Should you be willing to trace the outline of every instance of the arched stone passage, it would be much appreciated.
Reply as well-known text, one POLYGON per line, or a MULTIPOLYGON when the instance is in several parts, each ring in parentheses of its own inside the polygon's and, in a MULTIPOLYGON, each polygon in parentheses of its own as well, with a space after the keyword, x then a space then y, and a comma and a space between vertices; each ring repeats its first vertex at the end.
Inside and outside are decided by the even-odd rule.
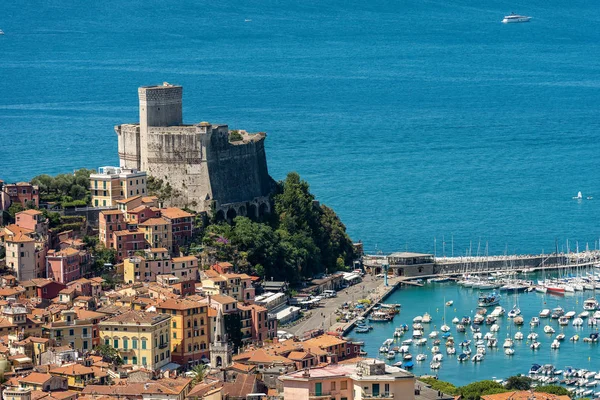
POLYGON ((248 207, 247 215, 250 219, 255 220, 256 220, 257 216, 257 208, 255 204, 249 204, 248 207))
POLYGON ((245 216, 247 215, 246 212, 246 207, 243 205, 239 207, 238 212, 237 214, 241 216, 245 216))
POLYGON ((269 208, 267 204, 268 203, 260 203, 259 207, 258 212, 259 217, 262 217, 269 213, 269 208))
POLYGON ((225 219, 225 215, 223 211, 224 210, 219 210, 216 214, 216 221, 219 222, 224 221, 225 219))
POLYGON ((227 215, 227 220, 230 222, 234 221, 233 220, 237 215, 235 209, 231 208, 227 211, 226 217, 227 215))

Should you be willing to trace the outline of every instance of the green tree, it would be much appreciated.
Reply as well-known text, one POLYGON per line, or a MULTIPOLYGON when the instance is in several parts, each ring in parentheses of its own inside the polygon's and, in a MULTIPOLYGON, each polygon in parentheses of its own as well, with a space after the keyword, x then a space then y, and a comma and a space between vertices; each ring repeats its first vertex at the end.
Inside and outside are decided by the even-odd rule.
POLYGON ((40 192, 40 194, 49 194, 53 184, 53 178, 49 175, 45 174, 34 177, 31 181, 32 185, 37 185, 40 192))
POLYGON ((0 259, 6 258, 5 257, 5 248, 4 246, 0 246, 0 259))
POLYGON ((95 276, 100 276, 106 274, 111 271, 106 267, 109 264, 114 265, 116 260, 116 249, 107 248, 102 245, 97 245, 92 251, 92 257, 94 261, 93 268, 95 276))
POLYGON ((544 386, 539 386, 535 388, 535 392, 545 393, 557 395, 561 396, 565 395, 569 396, 570 394, 566 388, 556 385, 542 385, 544 386))
POLYGON ((202 382, 205 378, 209 371, 209 367, 206 365, 201 363, 193 367, 191 371, 193 373, 194 377, 192 381, 193 386, 197 384, 202 382))
POLYGON ((236 353, 242 343, 243 335, 241 329, 242 329, 241 318, 239 314, 230 313, 224 316, 225 331, 228 337, 228 341, 232 344, 233 348, 233 352, 236 353))
POLYGON ((518 375, 516 376, 512 376, 507 379, 507 383, 505 385, 506 389, 511 390, 529 390, 531 387, 532 379, 526 376, 518 375))
POLYGON ((103 361, 111 363, 117 366, 123 364, 123 360, 120 356, 119 351, 110 345, 103 344, 95 347, 94 349, 95 353, 103 358, 103 361))
POLYGON ((24 211, 24 207, 19 203, 13 203, 9 206, 8 211, 8 212, 11 218, 14 220, 15 216, 18 212, 24 211))
POLYGON ((489 380, 484 380, 482 381, 474 382, 468 385, 459 388, 459 392, 465 399, 470 400, 480 400, 481 396, 506 392, 508 390, 499 383, 489 380))
POLYGON ((48 219, 49 221, 49 227, 52 228, 59 226, 61 223, 61 216, 59 213, 55 212, 51 212, 46 209, 42 209, 41 211, 44 217, 48 219))
POLYGON ((426 378, 419 378, 420 381, 428 385, 433 389, 437 391, 440 391, 446 394, 454 395, 458 394, 459 389, 451 383, 444 381, 442 381, 432 377, 428 377, 426 378))

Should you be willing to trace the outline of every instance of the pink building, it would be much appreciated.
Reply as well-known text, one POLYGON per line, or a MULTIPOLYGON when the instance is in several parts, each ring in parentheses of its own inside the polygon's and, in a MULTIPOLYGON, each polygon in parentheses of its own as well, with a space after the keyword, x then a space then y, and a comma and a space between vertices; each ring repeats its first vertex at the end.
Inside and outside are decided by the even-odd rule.
POLYGON ((49 250, 46 256, 46 273, 47 277, 61 283, 68 283, 76 280, 80 278, 80 272, 82 261, 82 255, 80 251, 72 248, 68 248, 57 252, 53 250, 49 250))
POLYGON ((161 216, 160 209, 156 208, 157 207, 150 206, 143 204, 127 212, 127 217, 129 225, 136 225, 144 222, 149 219, 153 218, 157 218, 161 216))
POLYGON ((137 230, 125 230, 113 232, 113 237, 112 241, 117 252, 116 255, 116 262, 121 262, 126 258, 134 255, 136 251, 140 251, 149 247, 144 237, 144 233, 137 230))
POLYGON ((15 214, 15 224, 22 228, 28 229, 45 237, 48 233, 48 221, 39 210, 29 209, 15 214))
POLYGON ((258 305, 252 304, 251 306, 250 304, 252 316, 252 337, 253 341, 263 341, 269 339, 268 313, 266 308, 258 305))
POLYGON ((126 223, 124 218, 124 214, 118 210, 106 210, 100 212, 99 217, 99 240, 105 247, 110 248, 114 248, 113 236, 113 232, 117 231, 126 230, 126 223))
POLYGON ((14 203, 19 203, 25 208, 27 207, 27 203, 30 202, 37 207, 39 206, 39 192, 38 187, 25 182, 20 182, 15 184, 3 184, 2 189, 0 192, 0 209, 6 210, 14 203))
POLYGON ((193 226, 194 215, 178 208, 170 207, 172 208, 166 208, 161 210, 162 217, 164 218, 172 224, 173 244, 179 246, 187 244, 191 241, 193 226))

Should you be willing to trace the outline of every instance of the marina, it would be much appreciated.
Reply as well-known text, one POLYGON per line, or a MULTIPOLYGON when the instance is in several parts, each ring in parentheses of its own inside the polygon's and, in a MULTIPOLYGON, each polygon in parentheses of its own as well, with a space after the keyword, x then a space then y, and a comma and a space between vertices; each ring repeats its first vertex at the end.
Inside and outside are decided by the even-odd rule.
MULTIPOLYGON (((417 375, 433 374, 456 385, 471 383, 473 375, 480 379, 503 379, 515 374, 528 374, 531 364, 552 365, 557 370, 565 370, 570 366, 600 373, 598 334, 600 315, 595 295, 599 277, 593 274, 596 269, 583 270, 577 275, 544 271, 509 277, 488 279, 494 286, 521 285, 527 289, 504 290, 500 295, 499 289, 484 289, 463 284, 464 279, 427 283, 422 287, 399 285, 385 299, 386 303, 401 304, 400 312, 394 315, 389 322, 371 324, 372 328, 359 335, 365 343, 363 350, 370 356, 381 358, 390 364, 400 364, 404 361, 410 361, 409 368, 417 375), (564 292, 538 291, 534 288, 547 286, 567 288, 564 292), (486 307, 477 305, 483 299, 486 307)), ((347 333, 357 338, 356 329, 347 333)), ((567 383, 562 376, 555 383, 567 383)))

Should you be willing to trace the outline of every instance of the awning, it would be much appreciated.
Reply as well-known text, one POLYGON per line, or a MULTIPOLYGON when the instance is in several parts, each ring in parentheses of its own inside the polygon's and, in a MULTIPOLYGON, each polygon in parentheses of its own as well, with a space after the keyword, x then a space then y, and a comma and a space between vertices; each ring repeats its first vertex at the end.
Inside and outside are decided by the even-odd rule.
POLYGON ((173 362, 171 362, 160 368, 161 373, 162 372, 168 371, 172 371, 176 370, 181 367, 181 365, 173 362))

